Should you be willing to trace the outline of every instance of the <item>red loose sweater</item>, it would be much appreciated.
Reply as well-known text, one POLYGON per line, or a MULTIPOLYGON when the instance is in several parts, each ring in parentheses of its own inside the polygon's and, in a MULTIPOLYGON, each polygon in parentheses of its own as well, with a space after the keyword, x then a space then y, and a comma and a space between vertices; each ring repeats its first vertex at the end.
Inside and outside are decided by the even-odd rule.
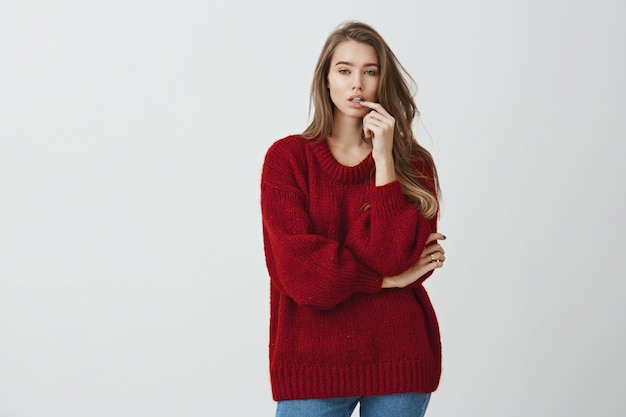
MULTIPOLYGON (((371 154, 355 167, 340 165, 331 153, 325 141, 310 141, 298 136, 290 136, 274 142, 265 156, 261 184, 261 202, 266 263, 270 277, 270 338, 269 349, 270 373, 274 400, 376 395, 407 392, 432 392, 438 387, 441 370, 441 344, 436 316, 422 282, 431 272, 409 287, 401 289, 381 289, 382 277, 396 275, 406 270, 418 260, 429 234, 436 230, 436 220, 426 220, 405 197, 398 181, 375 187, 373 176, 374 163, 371 154)), ((423 164, 416 167, 424 173, 423 164)), ((427 186, 434 189, 432 179, 427 186)))

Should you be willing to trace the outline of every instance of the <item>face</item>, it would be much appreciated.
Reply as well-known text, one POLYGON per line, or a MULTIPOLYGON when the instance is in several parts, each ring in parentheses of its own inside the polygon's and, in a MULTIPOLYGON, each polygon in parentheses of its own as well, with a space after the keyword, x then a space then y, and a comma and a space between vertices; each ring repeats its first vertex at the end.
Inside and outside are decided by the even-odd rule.
POLYGON ((369 45, 350 40, 338 44, 331 59, 327 82, 331 99, 335 107, 334 111, 337 116, 338 111, 345 116, 362 118, 370 109, 360 104, 358 99, 375 102, 379 80, 379 62, 374 48, 369 45))

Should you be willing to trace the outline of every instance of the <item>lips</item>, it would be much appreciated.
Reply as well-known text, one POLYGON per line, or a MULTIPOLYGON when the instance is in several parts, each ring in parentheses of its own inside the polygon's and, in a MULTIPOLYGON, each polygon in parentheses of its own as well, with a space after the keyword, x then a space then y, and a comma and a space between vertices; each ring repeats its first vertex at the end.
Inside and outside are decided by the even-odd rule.
POLYGON ((348 101, 355 103, 359 103, 359 104, 365 101, 366 101, 362 96, 358 95, 354 95, 349 98, 348 101))

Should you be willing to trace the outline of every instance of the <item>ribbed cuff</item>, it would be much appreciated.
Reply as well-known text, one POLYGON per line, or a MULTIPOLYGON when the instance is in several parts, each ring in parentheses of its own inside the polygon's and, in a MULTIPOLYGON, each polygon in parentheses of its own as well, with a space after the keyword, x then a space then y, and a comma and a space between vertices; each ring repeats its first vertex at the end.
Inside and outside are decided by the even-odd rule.
POLYGON ((370 199, 372 208, 383 221, 392 218, 406 207, 407 203, 406 197, 403 194, 401 185, 399 181, 395 181, 382 186, 372 186, 370 189, 370 199))

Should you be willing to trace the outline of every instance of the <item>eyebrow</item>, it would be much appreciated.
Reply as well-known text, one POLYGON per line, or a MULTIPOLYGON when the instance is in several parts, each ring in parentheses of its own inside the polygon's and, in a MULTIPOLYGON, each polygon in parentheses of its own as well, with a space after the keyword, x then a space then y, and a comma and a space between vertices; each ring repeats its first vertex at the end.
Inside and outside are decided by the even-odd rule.
MULTIPOLYGON (((352 62, 344 61, 340 61, 335 64, 335 66, 341 65, 354 66, 355 66, 352 62)), ((363 65, 365 66, 363 67, 368 67, 375 66, 373 67, 378 67, 380 66, 376 63, 368 63, 363 65)))

